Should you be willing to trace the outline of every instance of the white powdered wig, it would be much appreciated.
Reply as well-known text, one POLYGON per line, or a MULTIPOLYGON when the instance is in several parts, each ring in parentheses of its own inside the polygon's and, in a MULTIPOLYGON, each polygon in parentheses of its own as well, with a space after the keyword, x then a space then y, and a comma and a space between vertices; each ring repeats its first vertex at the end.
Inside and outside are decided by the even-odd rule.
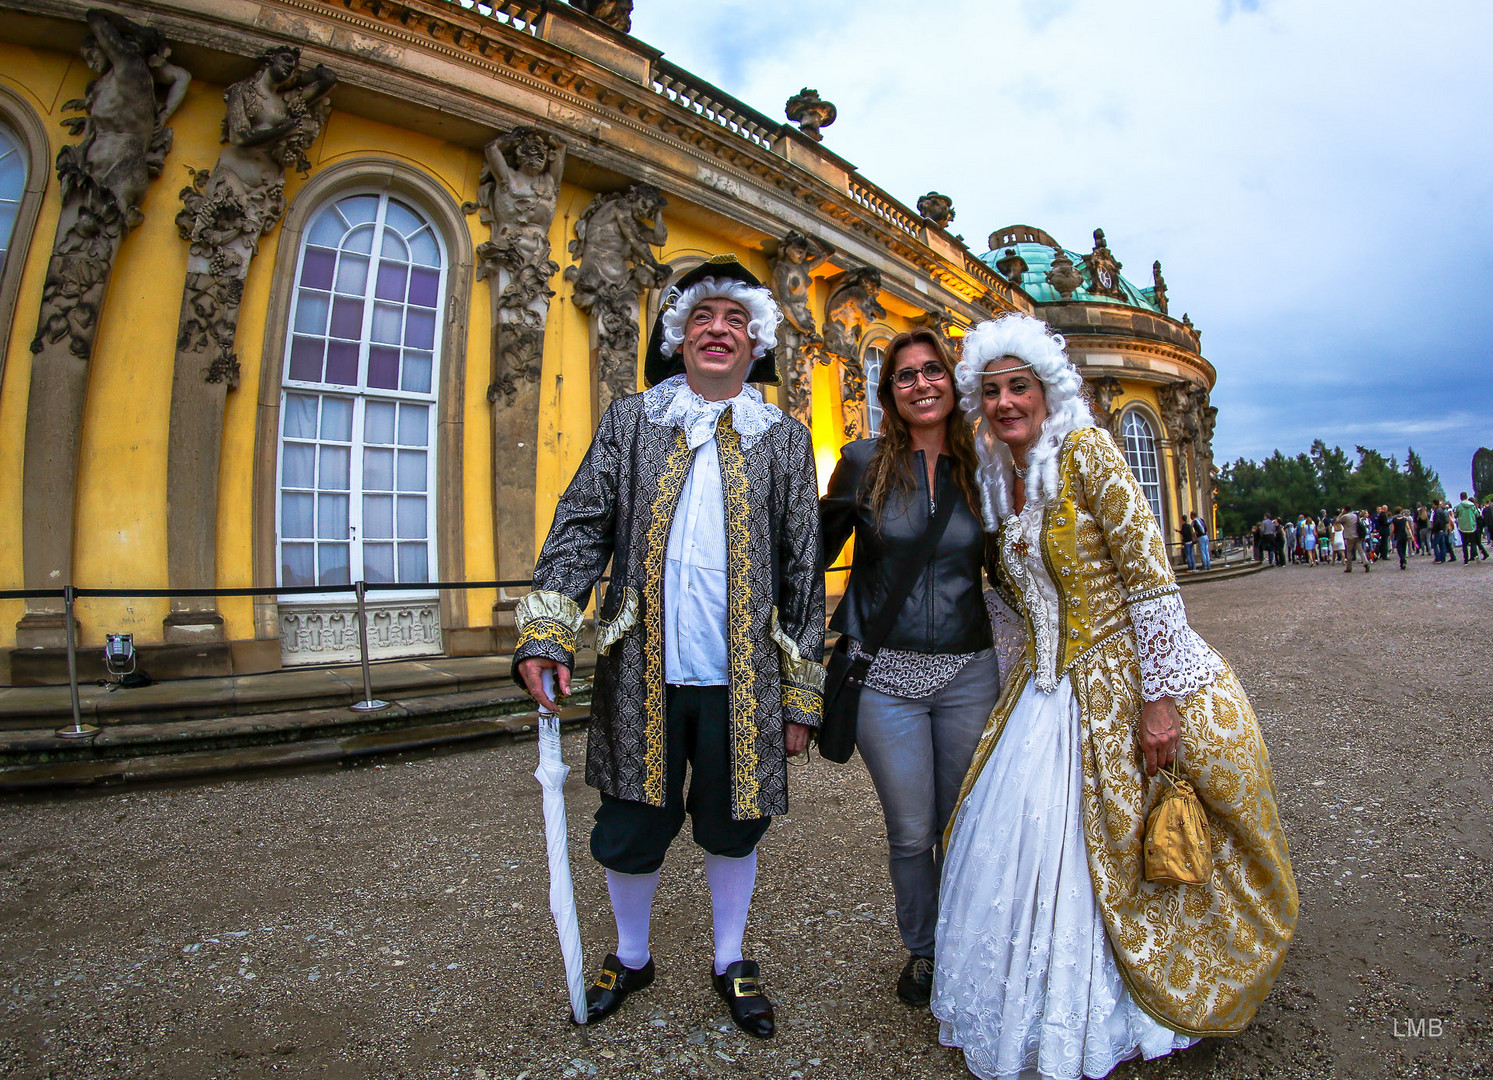
POLYGON ((741 305, 749 313, 748 336, 753 342, 753 359, 759 359, 777 343, 776 329, 784 316, 767 288, 751 286, 729 277, 706 277, 677 295, 673 289, 664 298, 665 309, 662 318, 662 340, 659 350, 666 356, 672 356, 685 338, 685 322, 695 307, 705 299, 724 298, 741 305))
POLYGON ((1066 356, 1064 339, 1036 318, 1012 313, 977 325, 964 339, 963 355, 955 370, 961 408, 972 423, 980 466, 978 471, 985 524, 992 531, 1012 512, 1013 463, 1010 449, 995 436, 982 410, 983 374, 988 367, 1010 367, 999 363, 1002 357, 1013 356, 1027 363, 1043 388, 1048 415, 1035 445, 1026 453, 1029 470, 1026 489, 1027 504, 1040 505, 1059 496, 1058 456, 1064 437, 1073 430, 1096 426, 1085 395, 1082 377, 1066 356))

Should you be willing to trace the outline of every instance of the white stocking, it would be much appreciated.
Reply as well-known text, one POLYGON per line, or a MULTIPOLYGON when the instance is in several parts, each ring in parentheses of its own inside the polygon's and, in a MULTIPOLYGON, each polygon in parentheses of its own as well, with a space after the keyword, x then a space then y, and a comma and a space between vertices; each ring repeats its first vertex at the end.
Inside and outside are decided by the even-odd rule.
POLYGON ((606 875, 617 931, 616 957, 625 967, 635 970, 645 967, 651 956, 649 945, 649 926, 652 902, 659 881, 660 871, 644 874, 624 874, 607 869, 606 875))
POLYGON ((742 944, 757 871, 756 850, 746 857, 734 858, 705 854, 705 864, 712 900, 715 947, 715 974, 722 975, 730 964, 743 959, 742 944))

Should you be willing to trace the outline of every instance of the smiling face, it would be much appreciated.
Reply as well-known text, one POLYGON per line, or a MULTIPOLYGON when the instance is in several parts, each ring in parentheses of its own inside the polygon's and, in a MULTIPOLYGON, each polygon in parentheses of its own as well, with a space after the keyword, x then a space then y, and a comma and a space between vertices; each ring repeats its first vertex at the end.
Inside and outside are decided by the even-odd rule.
POLYGON ((910 428, 930 428, 944 425, 955 404, 953 379, 931 346, 915 339, 901 348, 891 361, 895 366, 891 374, 891 387, 896 410, 910 428), (943 370, 943 377, 930 380, 925 373, 933 369, 943 370), (908 377, 904 372, 912 373, 915 377, 910 385, 901 385, 908 377))
POLYGON ((709 400, 723 400, 739 393, 753 359, 753 343, 748 331, 751 315, 742 305, 725 298, 707 298, 696 304, 685 321, 683 342, 680 347, 688 382, 693 390, 709 400))
POLYGON ((996 437, 1010 448, 1019 465, 1024 462, 1026 448, 1035 442, 1048 415, 1044 389, 1030 367, 1017 357, 1006 356, 991 361, 982 377, 982 411, 996 437))

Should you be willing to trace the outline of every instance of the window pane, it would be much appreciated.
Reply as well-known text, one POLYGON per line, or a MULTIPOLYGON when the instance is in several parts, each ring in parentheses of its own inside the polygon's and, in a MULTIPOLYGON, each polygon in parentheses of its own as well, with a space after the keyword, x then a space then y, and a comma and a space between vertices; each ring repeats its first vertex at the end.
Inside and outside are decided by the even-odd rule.
POLYGON ((343 251, 353 252, 365 255, 371 254, 374 233, 372 226, 360 226, 349 233, 343 244, 343 251))
POLYGON ((398 538, 403 539, 424 539, 427 535, 426 525, 427 521, 427 501, 425 496, 409 496, 401 495, 398 500, 398 538))
POLYGON ((329 441, 350 442, 352 435, 352 400, 348 398, 330 397, 322 398, 322 410, 321 439, 329 441))
POLYGON ((401 343, 403 314, 402 307, 380 303, 375 305, 372 324, 371 341, 397 345, 401 343))
POLYGON ((318 487, 323 490, 347 491, 349 486, 348 480, 349 456, 348 448, 337 446, 321 446, 320 451, 320 470, 318 474, 318 487))
POLYGON ((339 260, 337 270, 337 291, 362 297, 365 291, 368 265, 368 258, 344 253, 339 260))
POLYGON ((395 406, 392 402, 370 402, 366 406, 364 433, 364 442, 368 443, 388 445, 394 443, 394 428, 395 406))
POLYGON ((307 382, 320 382, 322 377, 322 368, 324 345, 319 339, 297 336, 293 337, 288 377, 293 380, 307 382))
POLYGON ((379 197, 374 195, 359 195, 342 199, 335 206, 350 224, 368 224, 376 221, 379 197))
POLYGON ((345 543, 326 544, 318 544, 319 579, 317 584, 326 585, 346 584, 350 583, 349 568, 349 545, 345 543))
POLYGON ((282 467, 282 486, 294 488, 310 488, 314 486, 314 447, 304 444, 286 443, 283 450, 282 467))
POLYGON ((408 259, 408 249, 403 240, 396 233, 385 231, 381 247, 381 254, 384 258, 402 261, 408 259))
POLYGON ((413 393, 429 393, 431 389, 432 363, 431 353, 426 352, 406 351, 400 389, 413 393))
POLYGON ((349 496, 345 494, 321 494, 317 496, 318 507, 317 536, 321 539, 343 540, 349 537, 349 496))
MULTIPOLYGON (((345 226, 332 207, 327 207, 318 214, 308 233, 308 244, 334 249, 339 246, 343 235, 346 230, 345 226)), ((308 249, 307 261, 309 265, 310 249, 308 249)))
POLYGON ((331 336, 357 341, 361 336, 364 304, 362 300, 338 296, 332 306, 330 332, 331 336))
POLYGON ((357 382, 358 356, 358 345, 354 342, 332 341, 327 346, 327 363, 324 381, 330 384, 349 386, 355 386, 357 382))
POLYGON ((436 308, 438 298, 439 270, 423 269, 417 267, 412 270, 408 300, 410 304, 436 308))
POLYGON ((411 261, 424 266, 439 266, 441 261, 438 246, 430 230, 426 229, 409 239, 411 254, 411 261))
POLYGON ((363 499, 363 532, 366 539, 392 539, 394 535, 393 528, 393 496, 384 495, 364 494, 363 499))
POLYGON ((407 347, 425 350, 433 349, 435 332, 435 311, 413 308, 408 311, 405 328, 404 343, 407 347))
POLYGON ((393 491, 393 480, 394 454, 393 450, 366 448, 364 452, 363 490, 382 491, 393 491))
POLYGON ((283 537, 310 538, 315 534, 312 528, 312 513, 313 497, 310 493, 284 492, 282 496, 281 517, 281 532, 283 537))
POLYGON ((326 290, 332 287, 336 256, 332 251, 316 248, 308 248, 304 256, 301 283, 303 287, 326 290))
POLYGON ((422 492, 426 490, 427 484, 426 468, 427 456, 426 451, 399 450, 398 455, 398 485, 397 490, 405 492, 422 492))
POLYGON ((394 582, 394 545, 391 543, 363 544, 364 580, 370 582, 394 582))
POLYGON ((372 388, 389 389, 398 389, 399 379, 399 353, 398 349, 382 346, 372 346, 369 351, 369 362, 367 380, 367 385, 372 388))
POLYGON ((428 566, 428 556, 427 543, 402 543, 398 545, 399 565, 399 580, 403 582, 422 582, 427 580, 428 566))
POLYGON ((423 220, 404 204, 394 199, 390 199, 385 212, 385 218, 386 228, 394 230, 401 236, 406 236, 424 227, 423 220))
POLYGON ((295 331, 316 335, 320 335, 326 333, 329 302, 327 296, 302 290, 297 299, 296 312, 294 327, 295 331))
POLYGON ((317 397, 301 394, 286 394, 284 406, 284 438, 315 439, 317 430, 317 397))
POLYGON ((429 406, 402 404, 399 410, 399 444, 408 447, 422 447, 427 445, 429 406))
POLYGON ((313 545, 306 543, 283 543, 281 551, 281 584, 290 587, 316 585, 313 573, 313 545))
POLYGON ((403 302, 405 298, 406 282, 409 269, 400 263, 385 262, 380 265, 377 281, 376 293, 377 299, 395 302, 403 302))

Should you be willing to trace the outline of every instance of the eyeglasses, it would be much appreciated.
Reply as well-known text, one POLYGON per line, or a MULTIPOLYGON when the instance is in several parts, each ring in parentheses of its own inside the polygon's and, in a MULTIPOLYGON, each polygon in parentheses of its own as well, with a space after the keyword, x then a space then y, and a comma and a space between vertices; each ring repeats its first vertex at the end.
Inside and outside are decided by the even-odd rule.
POLYGON ((920 373, 926 382, 931 383, 941 382, 947 375, 947 370, 942 364, 935 361, 925 362, 921 367, 907 367, 900 370, 894 375, 892 380, 897 387, 907 389, 914 386, 920 373))

